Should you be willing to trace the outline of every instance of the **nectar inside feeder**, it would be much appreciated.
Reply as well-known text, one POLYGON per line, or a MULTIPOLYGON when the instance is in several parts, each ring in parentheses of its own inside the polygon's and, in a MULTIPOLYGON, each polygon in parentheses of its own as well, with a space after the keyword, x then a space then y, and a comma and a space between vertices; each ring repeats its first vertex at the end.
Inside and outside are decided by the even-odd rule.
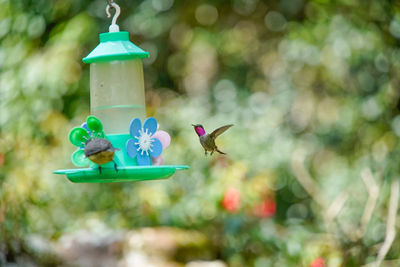
POLYGON ((142 60, 150 55, 129 41, 129 32, 120 32, 116 21, 120 12, 120 8, 115 2, 111 2, 107 7, 106 11, 109 16, 110 4, 116 11, 108 32, 100 34, 100 43, 82 62, 90 64, 90 98, 91 114, 82 125, 71 130, 69 137, 72 144, 79 148, 71 155, 72 162, 79 167, 89 166, 89 168, 84 168, 61 170, 54 171, 54 173, 67 175, 68 179, 73 182, 96 183, 134 181, 168 178, 177 170, 190 168, 185 165, 159 165, 163 160, 161 156, 162 151, 170 144, 170 138, 167 132, 158 131, 158 125, 155 118, 146 118, 145 96, 142 60))

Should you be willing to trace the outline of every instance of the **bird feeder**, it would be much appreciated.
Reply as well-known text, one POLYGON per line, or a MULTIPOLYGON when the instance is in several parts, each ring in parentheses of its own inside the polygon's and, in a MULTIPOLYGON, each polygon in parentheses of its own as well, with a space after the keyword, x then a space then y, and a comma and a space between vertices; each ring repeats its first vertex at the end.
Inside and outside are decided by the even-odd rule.
MULTIPOLYGON (((72 154, 71 159, 74 164, 80 168, 89 164, 89 168, 81 168, 55 171, 54 173, 66 175, 71 182, 99 183, 147 180, 167 178, 174 174, 176 170, 187 169, 187 165, 159 165, 163 160, 159 154, 170 144, 169 134, 158 129, 158 124, 155 118, 146 118, 145 96, 142 60, 150 55, 129 40, 129 33, 125 31, 120 31, 116 21, 120 13, 120 8, 115 2, 111 1, 105 10, 110 18, 110 7, 114 8, 116 12, 109 28, 109 32, 100 34, 100 44, 86 57, 82 59, 84 63, 90 64, 90 104, 91 114, 82 125, 71 130, 68 138, 78 149, 72 154), (104 138, 111 142, 112 147, 116 149, 113 160, 100 166, 90 160, 85 144, 96 138, 104 138)), ((95 154, 105 148, 98 147, 98 151, 91 151, 91 154, 95 154)))

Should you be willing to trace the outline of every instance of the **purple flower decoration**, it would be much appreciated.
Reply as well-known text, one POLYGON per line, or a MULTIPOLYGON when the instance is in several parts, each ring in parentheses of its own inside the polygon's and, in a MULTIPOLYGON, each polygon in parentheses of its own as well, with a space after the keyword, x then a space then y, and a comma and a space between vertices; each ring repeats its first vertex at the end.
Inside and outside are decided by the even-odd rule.
POLYGON ((151 165, 151 157, 155 158, 160 156, 163 150, 163 146, 160 140, 154 136, 157 130, 158 125, 156 119, 152 117, 146 119, 142 126, 140 119, 136 118, 131 121, 130 126, 130 134, 132 138, 127 141, 126 146, 126 150, 129 157, 134 158, 136 157, 138 165, 151 165))

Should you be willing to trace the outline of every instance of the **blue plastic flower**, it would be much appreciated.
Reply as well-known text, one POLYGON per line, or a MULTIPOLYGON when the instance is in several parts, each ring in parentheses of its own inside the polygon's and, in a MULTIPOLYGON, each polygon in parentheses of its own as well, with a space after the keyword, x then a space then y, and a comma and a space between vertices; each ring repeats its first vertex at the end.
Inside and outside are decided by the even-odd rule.
POLYGON ((151 165, 151 157, 157 157, 161 155, 163 149, 161 141, 157 138, 153 137, 157 130, 157 120, 152 117, 145 119, 145 121, 142 128, 141 120, 137 118, 133 119, 130 124, 130 135, 133 137, 127 141, 126 146, 126 150, 129 157, 134 158, 136 157, 138 165, 151 165))

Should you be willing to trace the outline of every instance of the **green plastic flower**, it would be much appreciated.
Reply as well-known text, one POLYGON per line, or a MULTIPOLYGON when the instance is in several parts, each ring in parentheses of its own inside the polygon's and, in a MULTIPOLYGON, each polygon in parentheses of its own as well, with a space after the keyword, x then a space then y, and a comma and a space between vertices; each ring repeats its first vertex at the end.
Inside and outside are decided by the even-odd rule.
POLYGON ((87 141, 92 138, 104 138, 104 133, 102 124, 99 119, 94 116, 88 116, 87 121, 82 124, 81 127, 76 127, 71 130, 69 134, 69 139, 72 144, 79 148, 71 155, 71 160, 73 164, 79 167, 83 167, 89 165, 90 161, 84 154, 84 148, 87 141))

